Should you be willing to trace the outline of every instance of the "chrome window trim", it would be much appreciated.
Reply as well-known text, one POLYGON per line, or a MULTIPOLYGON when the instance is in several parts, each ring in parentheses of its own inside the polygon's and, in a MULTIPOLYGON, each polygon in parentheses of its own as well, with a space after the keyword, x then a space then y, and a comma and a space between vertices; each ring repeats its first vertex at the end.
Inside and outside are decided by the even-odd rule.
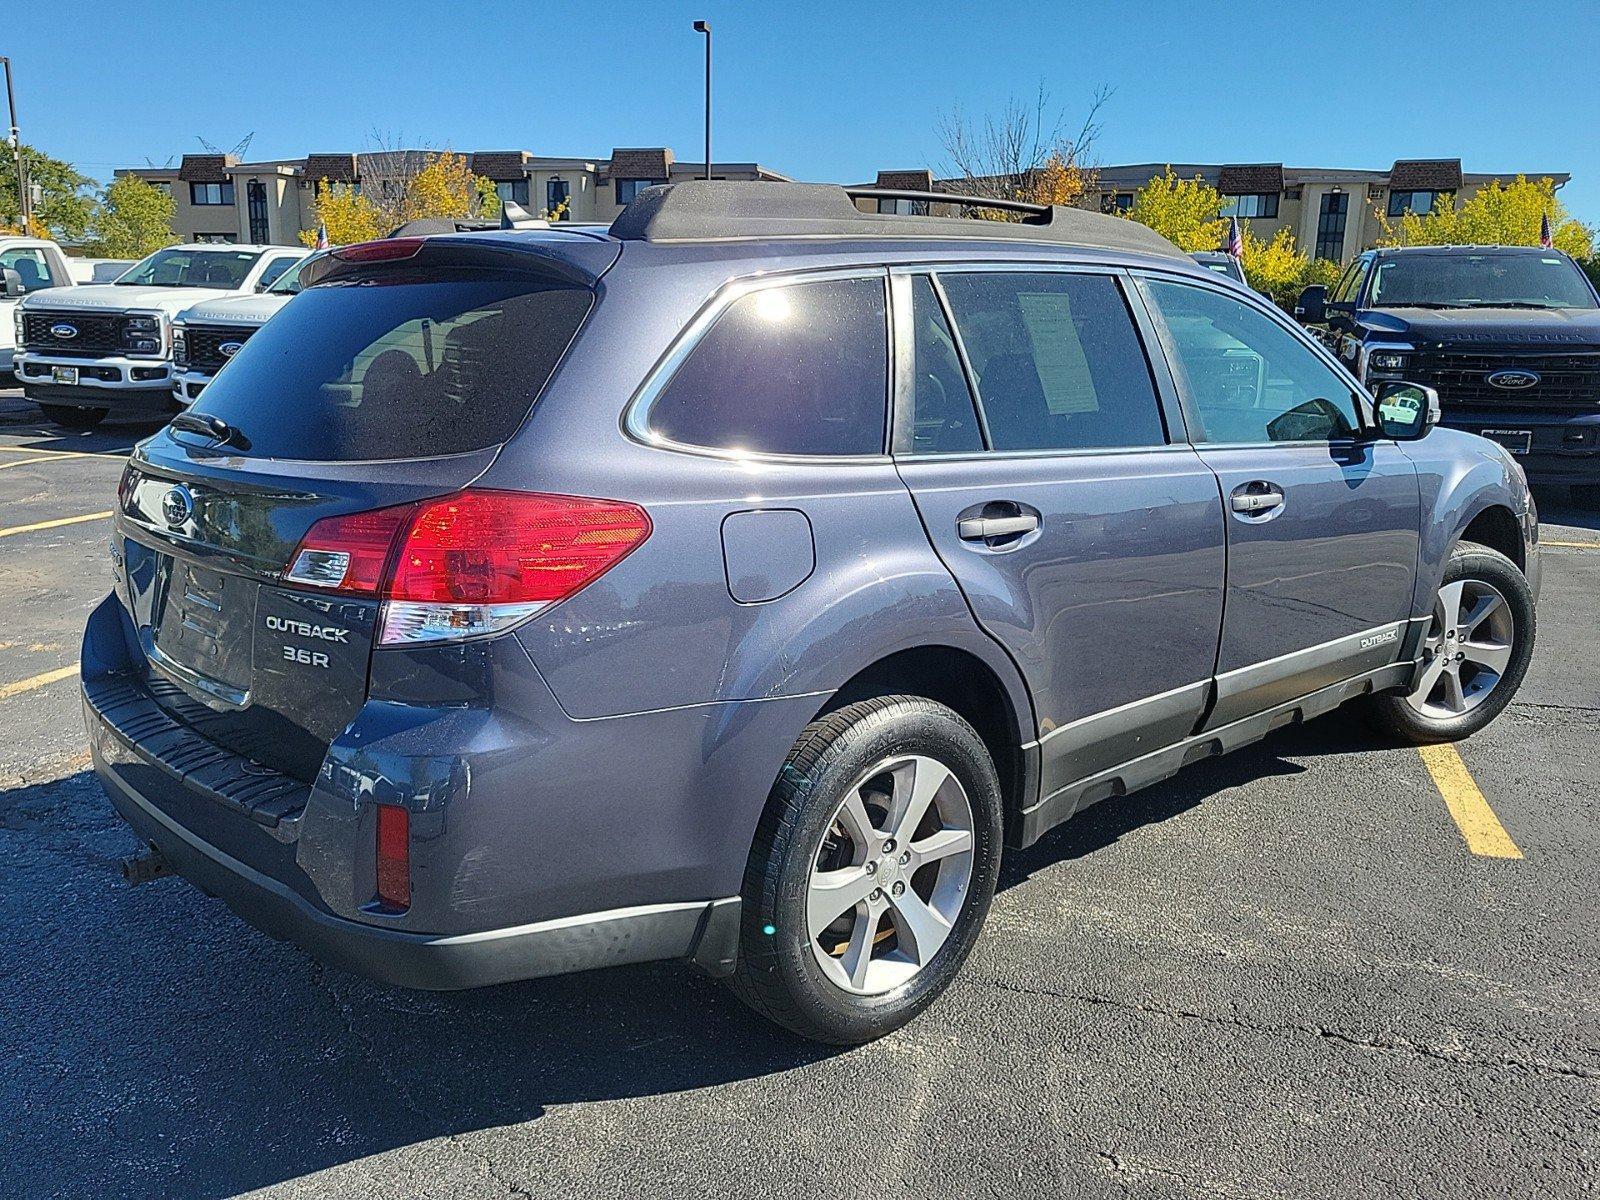
POLYGON ((730 280, 717 289, 673 341, 624 408, 620 428, 630 440, 649 448, 737 462, 808 465, 890 463, 893 457, 884 450, 876 454, 840 455, 790 454, 709 447, 680 442, 653 434, 648 427, 648 410, 682 364, 727 309, 738 300, 759 291, 807 283, 855 279, 879 279, 883 284, 886 335, 885 447, 889 436, 895 395, 894 358, 894 317, 886 267, 880 263, 868 266, 762 273, 730 280))

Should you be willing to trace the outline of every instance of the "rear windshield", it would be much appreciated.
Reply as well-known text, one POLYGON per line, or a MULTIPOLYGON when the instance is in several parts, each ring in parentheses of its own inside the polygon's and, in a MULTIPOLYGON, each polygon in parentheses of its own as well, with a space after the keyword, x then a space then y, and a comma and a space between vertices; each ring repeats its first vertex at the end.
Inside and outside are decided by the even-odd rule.
POLYGON ((182 248, 159 250, 144 259, 116 280, 117 285, 134 286, 206 287, 224 289, 235 289, 240 287, 261 255, 259 251, 198 250, 182 248))
POLYGON ((467 271, 431 272, 317 284, 300 293, 246 342, 203 393, 193 410, 221 418, 248 439, 248 456, 331 461, 423 457, 482 449, 505 441, 519 426, 591 307, 591 290, 538 275, 467 271))

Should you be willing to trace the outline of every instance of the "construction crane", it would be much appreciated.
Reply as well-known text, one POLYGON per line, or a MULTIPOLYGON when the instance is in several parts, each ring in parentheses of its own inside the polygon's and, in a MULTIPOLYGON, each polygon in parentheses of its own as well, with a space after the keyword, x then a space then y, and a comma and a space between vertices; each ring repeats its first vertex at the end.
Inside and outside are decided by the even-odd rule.
POLYGON ((252 142, 254 135, 254 131, 250 131, 230 150, 224 151, 210 141, 200 135, 196 135, 198 141, 209 153, 236 157, 242 157, 245 151, 252 142))

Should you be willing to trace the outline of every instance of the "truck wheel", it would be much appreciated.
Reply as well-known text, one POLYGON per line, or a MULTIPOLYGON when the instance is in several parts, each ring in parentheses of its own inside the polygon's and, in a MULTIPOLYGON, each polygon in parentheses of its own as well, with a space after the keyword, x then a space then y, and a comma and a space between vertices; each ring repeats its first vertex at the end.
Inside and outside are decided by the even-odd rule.
POLYGON ((748 860, 743 889, 740 951, 732 985, 739 996, 764 1016, 811 1040, 854 1045, 882 1036, 907 1023, 933 1001, 955 977, 974 944, 990 904, 998 875, 1001 832, 1001 790, 987 747, 968 723, 950 709, 922 697, 893 696, 852 703, 811 723, 799 737, 770 793, 748 860))
POLYGON ((65 429, 76 431, 85 431, 97 426, 108 416, 108 410, 101 408, 79 408, 67 406, 40 404, 45 417, 53 423, 65 429))
POLYGON ((1523 575, 1511 561, 1492 549, 1472 543, 1459 543, 1450 554, 1423 647, 1425 665, 1416 687, 1410 693, 1375 696, 1371 710, 1379 727, 1415 744, 1463 739, 1486 726, 1511 702, 1526 672, 1534 646, 1536 618, 1532 594, 1523 575))

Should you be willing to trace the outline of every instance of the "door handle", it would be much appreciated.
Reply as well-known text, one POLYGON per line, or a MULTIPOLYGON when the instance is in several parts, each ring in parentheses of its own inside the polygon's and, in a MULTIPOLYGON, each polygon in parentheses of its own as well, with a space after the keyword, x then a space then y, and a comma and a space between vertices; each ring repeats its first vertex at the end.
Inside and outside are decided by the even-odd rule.
POLYGON ((1012 536, 1032 532, 1039 528, 1039 516, 1029 513, 1019 515, 998 517, 981 517, 961 519, 958 523, 958 535, 962 540, 980 541, 992 538, 1012 536))
POLYGON ((1257 515, 1281 507, 1284 502, 1284 493, 1273 484, 1258 481, 1242 485, 1231 493, 1230 506, 1234 512, 1247 515, 1257 515))

